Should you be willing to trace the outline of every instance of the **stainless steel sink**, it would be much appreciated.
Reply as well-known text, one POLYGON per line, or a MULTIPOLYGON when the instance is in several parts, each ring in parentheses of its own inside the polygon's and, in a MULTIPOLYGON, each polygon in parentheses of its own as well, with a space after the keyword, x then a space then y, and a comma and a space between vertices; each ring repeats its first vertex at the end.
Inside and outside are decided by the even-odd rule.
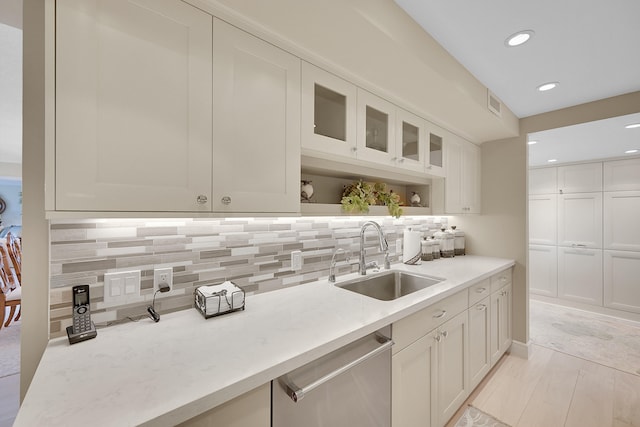
POLYGON ((391 270, 369 276, 363 276, 341 283, 337 283, 335 286, 370 297, 386 301, 393 300, 436 284, 441 282, 445 279, 434 277, 414 274, 401 271, 391 270))

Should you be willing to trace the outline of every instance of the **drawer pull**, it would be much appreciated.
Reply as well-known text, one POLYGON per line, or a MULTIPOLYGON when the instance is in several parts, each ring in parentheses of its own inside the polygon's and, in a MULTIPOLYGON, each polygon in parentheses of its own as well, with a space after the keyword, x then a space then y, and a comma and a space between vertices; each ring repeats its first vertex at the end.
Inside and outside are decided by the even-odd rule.
POLYGON ((446 310, 442 310, 442 312, 436 315, 433 315, 433 318, 437 318, 436 319, 444 317, 446 314, 447 313, 446 310))
POLYGON ((483 287, 481 288, 476 289, 476 292, 479 293, 483 293, 488 289, 484 287, 483 287))
POLYGON ((476 306, 477 310, 482 311, 486 310, 487 306, 484 304, 479 304, 476 306))

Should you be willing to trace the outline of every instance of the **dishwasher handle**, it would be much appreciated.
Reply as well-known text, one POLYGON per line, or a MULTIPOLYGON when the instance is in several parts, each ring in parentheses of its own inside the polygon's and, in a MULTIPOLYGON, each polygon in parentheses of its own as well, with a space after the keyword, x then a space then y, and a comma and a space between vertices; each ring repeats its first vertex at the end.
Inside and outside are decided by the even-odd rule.
POLYGON ((391 338, 380 335, 377 336, 378 342, 382 344, 378 347, 331 372, 302 387, 299 387, 289 381, 285 380, 282 381, 288 396, 295 402, 300 401, 305 395, 321 385, 375 356, 389 349, 394 343, 391 338))

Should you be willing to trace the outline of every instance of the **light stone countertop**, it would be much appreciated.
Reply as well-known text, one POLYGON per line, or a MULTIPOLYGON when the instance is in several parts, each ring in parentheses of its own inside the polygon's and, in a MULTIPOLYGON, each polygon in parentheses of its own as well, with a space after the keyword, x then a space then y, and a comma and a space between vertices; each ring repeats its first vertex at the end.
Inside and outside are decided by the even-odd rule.
MULTIPOLYGON (((443 282, 392 301, 381 301, 339 288, 325 280, 247 297, 244 311, 207 319, 193 309, 163 315, 159 324, 145 318, 136 323, 127 323, 99 330, 97 338, 70 346, 66 337, 50 340, 13 426, 114 426, 137 425, 172 426, 204 412, 326 354, 514 265, 513 260, 468 255, 425 262, 418 266, 395 264, 391 268, 446 278, 443 282)), ((338 276, 338 284, 358 275, 338 276)))

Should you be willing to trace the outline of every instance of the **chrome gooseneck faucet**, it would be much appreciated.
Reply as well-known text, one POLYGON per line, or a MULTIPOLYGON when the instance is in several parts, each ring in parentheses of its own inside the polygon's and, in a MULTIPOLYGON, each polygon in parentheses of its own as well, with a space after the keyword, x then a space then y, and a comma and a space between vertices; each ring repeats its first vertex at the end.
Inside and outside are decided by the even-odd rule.
POLYGON ((390 265, 388 249, 388 243, 379 224, 373 221, 368 221, 363 224, 360 233, 360 243, 359 266, 359 275, 366 275, 366 269, 379 268, 378 264, 374 261, 369 263, 365 263, 364 238, 365 231, 368 226, 373 226, 377 230, 380 244, 380 250, 385 253, 384 264, 384 269, 389 269, 390 265))

